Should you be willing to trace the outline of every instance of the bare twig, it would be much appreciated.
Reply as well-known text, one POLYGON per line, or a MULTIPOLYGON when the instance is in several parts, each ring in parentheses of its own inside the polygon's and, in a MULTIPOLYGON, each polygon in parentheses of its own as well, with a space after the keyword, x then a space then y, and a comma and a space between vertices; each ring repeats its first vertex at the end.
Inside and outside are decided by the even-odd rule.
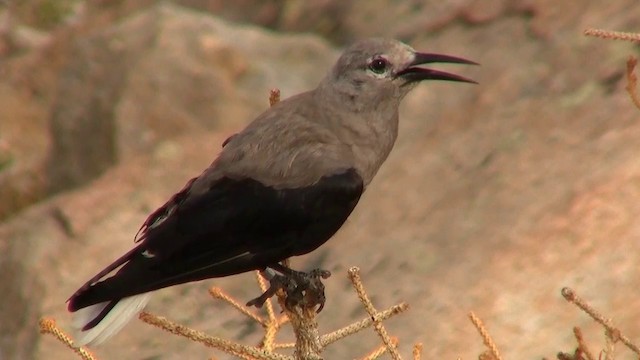
POLYGON ((640 42, 640 34, 636 33, 604 30, 602 29, 589 28, 584 31, 584 35, 596 37, 604 39, 619 40, 629 41, 636 42, 640 42))
POLYGON ((274 343, 274 348, 277 349, 291 349, 295 348, 295 343, 276 343, 275 345, 274 343))
POLYGON ((348 271, 349 277, 359 298, 364 306, 366 311, 371 315, 374 320, 373 323, 374 328, 386 346, 391 357, 395 360, 401 360, 401 357, 395 345, 391 340, 386 330, 382 324, 381 320, 376 320, 376 314, 377 312, 371 301, 365 291, 360 277, 359 268, 357 267, 351 267, 348 271))
POLYGON ((74 346, 73 340, 64 332, 58 328, 54 319, 48 318, 41 318, 39 324, 40 332, 44 334, 51 334, 58 340, 64 344, 78 355, 85 360, 97 360, 93 354, 83 347, 78 347, 74 346))
POLYGON ((561 292, 564 298, 577 306, 586 313, 593 319, 600 324, 606 329, 608 337, 615 341, 619 340, 635 353, 640 355, 640 349, 625 336, 614 326, 611 320, 606 318, 597 311, 575 293, 571 288, 564 287, 561 292))
MULTIPOLYGON (((600 29, 588 28, 583 32, 587 36, 599 37, 603 39, 633 41, 632 42, 640 43, 640 33, 636 33, 612 31, 600 29)), ((626 72, 627 82, 626 90, 629 94, 635 106, 640 110, 640 98, 638 95, 636 90, 637 86, 637 78, 634 72, 634 70, 637 64, 637 59, 631 55, 627 62, 627 68, 626 72)))
POLYGON ((610 335, 608 331, 606 331, 605 334, 605 340, 606 346, 604 351, 605 359, 606 360, 614 360, 615 356, 615 342, 618 341, 611 336, 610 335))
MULTIPOLYGON (((267 299, 264 305, 267 313, 267 319, 264 323, 263 326, 265 330, 265 334, 262 341, 262 347, 269 351, 273 351, 278 347, 274 340, 280 327, 290 321, 286 314, 278 318, 273 307, 273 303, 271 299, 267 299)), ((256 271, 256 279, 262 292, 266 291, 268 287, 266 279, 261 275, 259 271, 256 271)))
POLYGON ((485 345, 489 350, 492 356, 496 360, 502 360, 502 358, 495 343, 489 334, 484 325, 482 321, 471 311, 468 315, 472 322, 479 332, 482 338, 485 345))
MULTIPOLYGON (((384 344, 381 344, 380 346, 372 351, 361 359, 362 360, 373 360, 377 359, 383 355, 388 351, 388 347, 384 344)), ((395 337, 391 337, 391 341, 394 345, 396 348, 399 340, 395 337)))
POLYGON ((270 94, 269 99, 270 106, 272 106, 279 102, 280 100, 280 95, 281 97, 280 90, 277 88, 273 88, 275 89, 270 90, 270 94))
POLYGON ((201 332, 173 322, 163 317, 146 312, 142 312, 139 317, 142 321, 166 331, 177 335, 185 337, 195 342, 203 343, 206 346, 218 349, 230 354, 246 359, 254 358, 261 360, 293 360, 292 357, 279 354, 255 347, 239 344, 222 338, 211 336, 201 332))
POLYGON ((260 324, 264 327, 268 326, 267 325, 267 321, 265 320, 247 307, 241 304, 223 291, 220 287, 213 287, 209 289, 210 295, 215 298, 224 301, 230 305, 241 313, 252 319, 260 324))
POLYGON ((321 336, 320 341, 321 345, 325 347, 335 342, 371 326, 376 321, 383 321, 408 309, 408 305, 405 303, 400 303, 402 304, 395 305, 383 311, 375 313, 375 316, 371 316, 332 332, 325 335, 321 336))
POLYGON ((596 360, 594 356, 588 348, 584 339, 581 331, 579 327, 574 327, 573 331, 575 336, 578 343, 578 349, 586 356, 587 360, 596 360))
POLYGON ((413 352, 413 360, 421 360, 421 356, 423 348, 423 344, 421 343, 417 343, 414 345, 413 352))

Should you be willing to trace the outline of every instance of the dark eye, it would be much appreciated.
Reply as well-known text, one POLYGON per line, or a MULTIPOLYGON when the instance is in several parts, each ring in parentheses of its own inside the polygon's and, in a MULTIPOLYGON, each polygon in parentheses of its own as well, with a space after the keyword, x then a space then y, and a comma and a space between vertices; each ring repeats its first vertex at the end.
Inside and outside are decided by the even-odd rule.
POLYGON ((387 69, 388 65, 388 63, 385 59, 381 58, 375 58, 370 62, 369 67, 374 73, 380 74, 384 73, 387 69))

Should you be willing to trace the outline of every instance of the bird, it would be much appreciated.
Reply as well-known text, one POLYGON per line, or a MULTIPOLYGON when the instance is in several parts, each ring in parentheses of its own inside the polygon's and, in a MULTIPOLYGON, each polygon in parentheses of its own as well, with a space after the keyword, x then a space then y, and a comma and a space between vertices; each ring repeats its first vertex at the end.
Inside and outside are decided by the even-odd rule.
POLYGON ((282 262, 286 259, 310 253, 325 243, 343 226, 392 149, 398 135, 399 107, 403 98, 421 81, 440 80, 468 83, 477 83, 466 77, 421 66, 430 63, 478 64, 460 57, 417 51, 405 43, 389 38, 367 38, 346 47, 334 65, 314 89, 289 97, 271 106, 239 132, 226 140, 216 158, 201 174, 193 178, 163 205, 149 215, 135 237, 135 246, 82 285, 67 301, 68 311, 74 313, 73 326, 76 331, 78 345, 98 345, 120 331, 128 321, 145 307, 153 291, 185 283, 229 276, 259 269, 268 275, 272 288, 247 304, 259 306, 274 293, 273 288, 288 287, 287 294, 300 297, 302 291, 317 289, 321 309, 324 304, 322 280, 331 274, 318 268, 307 273, 291 269, 282 262))

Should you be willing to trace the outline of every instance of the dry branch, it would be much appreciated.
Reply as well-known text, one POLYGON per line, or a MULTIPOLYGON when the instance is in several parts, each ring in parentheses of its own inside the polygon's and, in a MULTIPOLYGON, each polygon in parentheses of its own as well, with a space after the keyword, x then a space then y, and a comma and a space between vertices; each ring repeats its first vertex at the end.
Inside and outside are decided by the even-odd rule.
POLYGON ((594 356, 588 348, 584 339, 581 331, 579 327, 574 327, 573 331, 575 336, 578 343, 578 349, 579 349, 581 353, 585 355, 587 360, 596 360, 594 356))
POLYGON ((620 40, 636 42, 640 42, 640 34, 636 33, 627 32, 613 31, 593 28, 589 28, 584 31, 584 35, 589 36, 596 37, 604 39, 613 40, 620 40))
MULTIPOLYGON (((378 334, 383 340, 383 344, 370 352, 364 359, 376 359, 388 352, 394 359, 401 359, 397 349, 398 339, 390 337, 382 325, 383 321, 408 309, 407 303, 398 304, 382 311, 377 311, 371 302, 361 281, 358 268, 349 269, 349 277, 359 297, 369 316, 335 331, 321 336, 318 334, 315 308, 296 307, 289 309, 283 306, 286 296, 283 291, 277 293, 278 300, 285 314, 280 316, 276 315, 272 299, 268 299, 264 305, 265 316, 261 316, 252 309, 244 305, 220 288, 214 287, 209 290, 212 297, 228 304, 234 309, 262 326, 265 333, 263 338, 258 346, 250 346, 237 343, 233 341, 209 335, 157 315, 146 312, 140 313, 139 318, 146 323, 190 340, 246 360, 315 360, 322 359, 321 352, 328 346, 363 329, 373 326, 378 334), (297 339, 295 343, 275 343, 275 337, 279 330, 289 322, 297 339), (276 350, 294 348, 294 355, 279 354, 276 350)), ((40 323, 41 332, 52 334, 85 360, 97 360, 87 349, 74 347, 71 338, 56 327, 55 322, 50 319, 42 319, 40 323)), ((266 280, 256 271, 258 283, 263 292, 268 286, 266 280)), ((420 360, 421 344, 416 344, 413 352, 415 360, 420 360)))
POLYGON ((571 288, 564 287, 561 292, 564 298, 569 302, 574 304, 590 316, 594 320, 603 326, 606 330, 607 338, 610 338, 612 342, 620 341, 636 354, 640 355, 640 348, 629 340, 626 336, 623 335, 619 329, 615 327, 610 319, 604 317, 604 316, 576 294, 571 288))
POLYGON ((421 343, 416 343, 413 348, 413 360, 421 360, 421 357, 423 348, 423 344, 421 343))
POLYGON ((395 345, 389 336, 381 321, 376 319, 377 311, 365 291, 360 277, 359 268, 357 267, 351 267, 348 271, 349 277, 359 298, 367 311, 372 318, 374 328, 386 346, 391 357, 395 360, 402 360, 395 345))
POLYGON ((481 320, 473 312, 469 312, 469 317, 483 339, 483 342, 490 352, 490 356, 492 356, 487 359, 502 360, 502 358, 495 343, 489 334, 486 328, 481 320))
POLYGON ((144 322, 157 327, 168 332, 184 337, 192 341, 201 343, 208 347, 216 348, 230 354, 238 356, 245 359, 249 359, 254 358, 260 360, 292 360, 291 357, 286 356, 270 352, 260 348, 243 345, 221 338, 208 335, 204 333, 190 328, 180 324, 175 323, 163 317, 146 312, 142 312, 139 317, 144 322))
POLYGON ((83 359, 86 360, 96 360, 93 354, 84 347, 76 347, 72 339, 67 334, 57 327, 55 320, 50 318, 42 318, 39 322, 39 326, 41 334, 51 334, 58 340, 69 348, 83 359))
POLYGON ((356 333, 371 326, 376 321, 381 322, 408 309, 408 305, 405 303, 400 303, 402 304, 395 305, 383 311, 376 313, 375 316, 370 316, 328 334, 321 336, 320 341, 323 347, 327 346, 346 337, 356 333))

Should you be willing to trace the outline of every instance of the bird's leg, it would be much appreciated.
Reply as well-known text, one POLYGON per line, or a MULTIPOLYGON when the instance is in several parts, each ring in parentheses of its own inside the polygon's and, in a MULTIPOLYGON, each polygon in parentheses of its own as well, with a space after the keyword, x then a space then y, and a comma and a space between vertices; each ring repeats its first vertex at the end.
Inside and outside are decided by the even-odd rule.
MULTIPOLYGON (((266 268, 265 270, 261 271, 262 276, 268 280, 270 284, 269 288, 262 294, 258 297, 251 300, 247 302, 246 306, 255 306, 260 308, 265 304, 266 300, 274 296, 279 289, 284 289, 286 290, 292 286, 291 283, 287 277, 283 275, 277 274, 270 268, 266 268)), ((285 291, 288 293, 290 291, 285 291)))

